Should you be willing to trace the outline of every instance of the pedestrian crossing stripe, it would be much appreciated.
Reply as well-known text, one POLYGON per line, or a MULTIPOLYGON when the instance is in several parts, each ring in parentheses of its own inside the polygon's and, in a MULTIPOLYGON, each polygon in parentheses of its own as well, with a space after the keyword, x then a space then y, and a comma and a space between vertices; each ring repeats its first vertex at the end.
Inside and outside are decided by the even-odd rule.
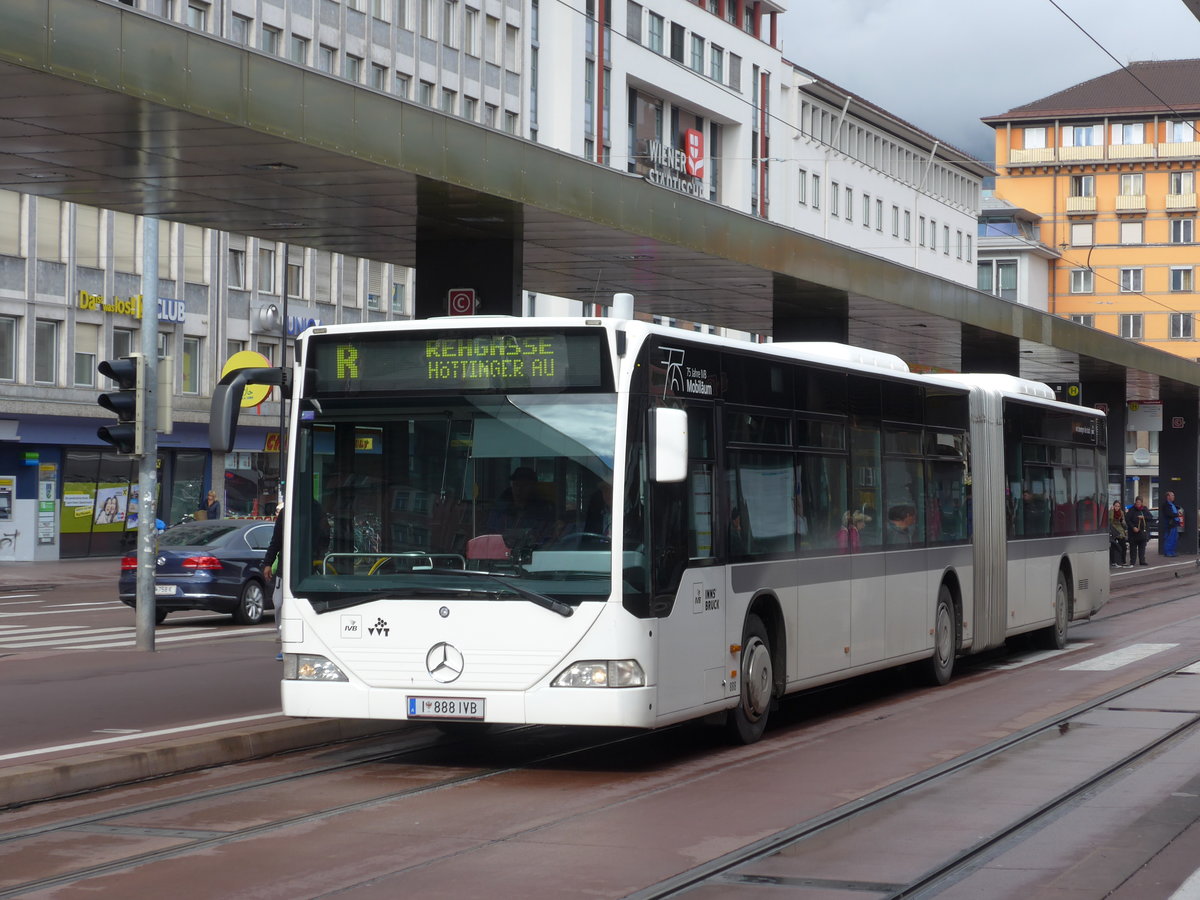
MULTIPOLYGON (((57 628, 26 628, 0 631, 0 650, 52 649, 109 649, 135 646, 137 633, 134 627, 92 628, 85 626, 65 626, 57 628)), ((180 627, 158 628, 155 633, 155 644, 210 639, 221 640, 260 636, 275 629, 268 624, 263 626, 216 629, 212 627, 180 627)))
POLYGON ((1179 646, 1177 643, 1138 643, 1064 668, 1060 671, 1112 671, 1123 666, 1130 664, 1179 646))

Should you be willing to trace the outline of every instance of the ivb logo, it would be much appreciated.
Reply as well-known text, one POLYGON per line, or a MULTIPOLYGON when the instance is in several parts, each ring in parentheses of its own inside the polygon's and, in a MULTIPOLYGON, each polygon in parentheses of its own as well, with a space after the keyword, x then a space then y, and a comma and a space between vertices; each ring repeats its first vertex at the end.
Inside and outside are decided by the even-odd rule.
POLYGON ((694 129, 687 129, 684 134, 685 170, 688 175, 703 179, 705 166, 704 140, 702 132, 694 129))

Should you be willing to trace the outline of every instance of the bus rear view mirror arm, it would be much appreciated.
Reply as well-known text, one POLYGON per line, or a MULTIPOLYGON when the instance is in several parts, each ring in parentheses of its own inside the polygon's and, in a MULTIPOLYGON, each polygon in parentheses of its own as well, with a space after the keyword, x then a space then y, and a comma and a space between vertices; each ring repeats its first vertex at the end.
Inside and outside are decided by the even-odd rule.
POLYGON ((249 384, 279 386, 285 399, 291 396, 290 370, 276 367, 271 368, 246 368, 234 370, 225 375, 214 389, 210 414, 209 439, 212 451, 226 453, 233 451, 237 422, 245 389, 249 384))

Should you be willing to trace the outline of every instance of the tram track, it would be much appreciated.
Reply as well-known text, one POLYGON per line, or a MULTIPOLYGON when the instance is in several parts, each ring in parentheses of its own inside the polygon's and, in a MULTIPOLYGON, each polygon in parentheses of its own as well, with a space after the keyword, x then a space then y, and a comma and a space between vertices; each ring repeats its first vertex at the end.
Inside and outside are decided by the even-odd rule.
POLYGON ((856 823, 889 807, 901 804, 938 783, 989 764, 1054 731, 1065 733, 1071 722, 1089 713, 1107 708, 1120 709, 1116 701, 1172 676, 1200 661, 1199 655, 1189 663, 1171 665, 981 747, 874 792, 848 804, 775 833, 636 893, 628 894, 624 900, 657 900, 681 896, 699 888, 725 885, 868 890, 895 900, 902 898, 932 897, 959 875, 979 865, 1015 836, 1032 830, 1088 794, 1163 751, 1168 746, 1200 732, 1200 710, 1157 710, 1187 716, 1186 720, 1132 752, 1120 756, 1057 795, 966 846, 911 879, 855 884, 848 882, 832 884, 823 879, 807 879, 737 872, 813 841, 822 840, 826 846, 837 839, 830 834, 839 828, 854 833, 856 823))
MULTIPOLYGON (((579 753, 592 753, 645 739, 648 733, 638 732, 599 742, 589 739, 581 745, 549 753, 527 753, 505 765, 433 780, 428 783, 384 793, 367 799, 336 805, 243 828, 197 836, 169 848, 140 853, 0 888, 0 900, 136 868, 145 864, 210 850, 228 844, 263 836, 353 812, 364 811, 398 801, 449 788, 473 784, 527 768, 560 763, 579 753)), ((302 786, 305 781, 375 764, 390 763, 447 745, 445 737, 425 739, 408 748, 379 751, 339 763, 314 766, 303 771, 268 777, 151 802, 136 804, 0 835, 0 850, 52 834, 94 830, 105 827, 120 830, 119 821, 143 814, 162 812, 216 800, 228 800, 280 785, 302 786)), ((534 730, 534 726, 520 726, 503 731, 504 735, 517 735, 534 730)), ((570 742, 572 736, 564 732, 564 738, 570 742)))

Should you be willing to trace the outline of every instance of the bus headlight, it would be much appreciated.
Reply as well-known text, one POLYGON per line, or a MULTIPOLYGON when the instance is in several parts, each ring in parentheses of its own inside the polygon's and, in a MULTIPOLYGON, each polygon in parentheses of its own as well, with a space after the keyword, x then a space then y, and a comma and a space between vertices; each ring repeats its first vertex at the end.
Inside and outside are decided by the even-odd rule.
POLYGON ((325 657, 317 655, 296 654, 284 653, 284 680, 314 681, 334 681, 345 682, 349 679, 337 666, 325 657))
POLYGON ((635 659, 625 660, 590 660, 574 662, 556 677, 552 683, 553 687, 640 687, 645 685, 644 671, 635 659))

